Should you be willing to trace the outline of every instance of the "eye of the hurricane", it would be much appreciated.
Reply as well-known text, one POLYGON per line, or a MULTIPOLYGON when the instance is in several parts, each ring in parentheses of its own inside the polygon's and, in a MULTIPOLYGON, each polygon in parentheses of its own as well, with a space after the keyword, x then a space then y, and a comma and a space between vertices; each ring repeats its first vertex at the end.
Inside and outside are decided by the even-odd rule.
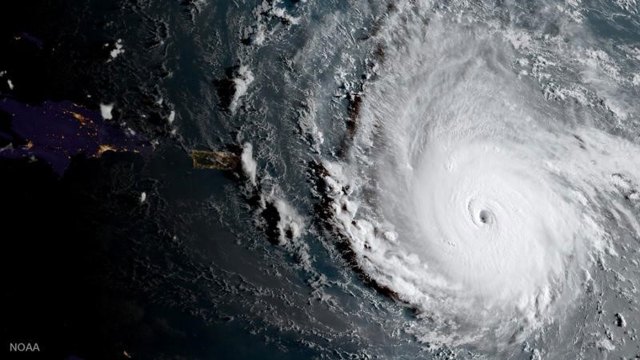
POLYGON ((492 222, 493 217, 491 212, 489 210, 483 209, 478 213, 478 219, 480 223, 484 225, 491 224, 492 222))
POLYGON ((475 226, 480 227, 484 227, 489 226, 494 224, 495 220, 495 214, 486 203, 482 206, 477 206, 480 205, 471 201, 468 205, 468 210, 471 220, 475 226))

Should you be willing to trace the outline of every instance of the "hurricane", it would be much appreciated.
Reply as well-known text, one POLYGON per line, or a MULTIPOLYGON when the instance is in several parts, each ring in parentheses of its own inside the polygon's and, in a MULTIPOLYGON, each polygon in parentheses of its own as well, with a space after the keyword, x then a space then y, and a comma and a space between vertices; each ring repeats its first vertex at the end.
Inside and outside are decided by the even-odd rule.
MULTIPOLYGON (((507 2, 500 7, 485 3, 409 1, 391 3, 365 32, 369 46, 360 83, 338 70, 339 98, 349 100, 345 130, 332 151, 324 140, 335 128, 322 129, 325 97, 313 91, 313 126, 304 128, 312 146, 315 161, 322 169, 319 175, 331 235, 345 242, 351 267, 396 302, 414 310, 415 321, 408 330, 420 342, 436 348, 462 348, 486 354, 507 354, 554 328, 559 337, 568 338, 574 322, 601 279, 608 259, 617 256, 616 248, 634 247, 639 229, 634 211, 638 197, 635 187, 640 179, 640 147, 636 142, 637 104, 630 99, 637 93, 634 75, 623 75, 625 66, 637 66, 638 58, 632 47, 612 47, 602 41, 587 27, 581 2, 525 4, 507 2), (619 61, 608 53, 616 50, 619 61)), ((323 56, 331 58, 331 50, 322 49, 323 56)), ((311 61, 301 55, 295 61, 311 61)))
POLYGON ((363 353, 403 358, 403 346, 417 346, 426 358, 441 356, 495 358, 560 358, 632 351, 634 336, 629 324, 637 305, 637 255, 640 152, 638 141, 638 97, 640 54, 637 38, 630 29, 638 22, 636 2, 605 3, 580 1, 486 2, 412 0, 324 5, 311 1, 289 6, 284 2, 265 3, 256 9, 258 23, 244 30, 251 48, 240 56, 243 68, 252 69, 252 84, 242 87, 242 97, 235 97, 238 114, 260 115, 278 125, 261 127, 260 134, 241 138, 255 153, 245 154, 253 162, 248 192, 260 198, 261 225, 268 211, 277 212, 276 243, 292 254, 312 285, 314 295, 348 324, 343 327, 312 317, 331 330, 296 323, 295 327, 337 342, 362 343, 363 353), (297 135, 295 145, 281 145, 291 134, 297 135))
POLYGON ((638 147, 585 125, 586 120, 547 105, 543 96, 535 93, 530 84, 524 84, 499 60, 507 58, 502 40, 490 33, 463 25, 439 24, 437 19, 430 24, 429 33, 394 54, 387 54, 389 69, 381 69, 381 79, 365 92, 359 120, 361 124, 350 159, 343 166, 362 193, 341 198, 348 210, 361 203, 365 211, 344 212, 336 205, 336 217, 358 256, 359 264, 377 281, 395 292, 400 299, 416 306, 447 335, 425 334, 445 343, 482 343, 503 344, 525 335, 562 314, 578 294, 591 265, 607 245, 607 227, 599 211, 611 205, 617 173, 628 171, 630 179, 637 179, 638 147), (359 199, 367 192, 369 199, 359 199))

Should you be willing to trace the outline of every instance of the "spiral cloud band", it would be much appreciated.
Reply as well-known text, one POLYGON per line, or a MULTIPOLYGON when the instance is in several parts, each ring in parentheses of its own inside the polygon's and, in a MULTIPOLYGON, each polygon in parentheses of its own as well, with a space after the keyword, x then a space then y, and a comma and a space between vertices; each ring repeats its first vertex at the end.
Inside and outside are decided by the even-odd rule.
MULTIPOLYGON (((375 281, 393 292, 399 299, 413 306, 429 325, 415 333, 429 343, 501 348, 568 314, 583 291, 596 261, 607 252, 612 252, 611 233, 616 229, 603 210, 611 207, 626 215, 621 189, 630 192, 639 177, 640 148, 631 142, 590 125, 601 113, 547 100, 533 82, 522 79, 510 67, 517 55, 507 41, 484 26, 454 23, 433 16, 426 31, 419 16, 409 12, 388 21, 392 24, 379 37, 385 51, 383 63, 377 70, 378 79, 365 88, 354 143, 347 162, 325 162, 336 224, 346 235, 361 269, 375 281)), ((623 220, 637 229, 633 217, 623 220)))

